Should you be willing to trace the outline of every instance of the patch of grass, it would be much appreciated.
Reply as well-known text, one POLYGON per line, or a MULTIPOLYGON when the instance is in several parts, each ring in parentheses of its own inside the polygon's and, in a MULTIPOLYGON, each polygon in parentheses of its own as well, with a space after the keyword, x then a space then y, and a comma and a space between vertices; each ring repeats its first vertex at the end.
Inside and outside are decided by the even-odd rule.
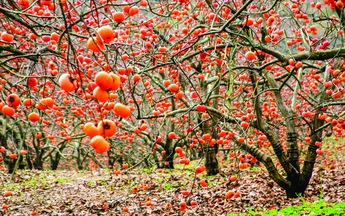
POLYGON ((63 182, 67 182, 71 179, 65 178, 61 177, 63 178, 57 178, 52 180, 52 181, 57 183, 58 184, 65 183, 63 182))
POLYGON ((168 179, 165 178, 158 178, 160 179, 155 179, 156 184, 157 183, 161 183, 166 180, 168 179))
MULTIPOLYGON (((303 201, 300 205, 294 206, 296 205, 286 207, 279 209, 274 209, 264 212, 259 212, 252 210, 254 209, 249 208, 249 215, 253 215, 257 214, 262 216, 279 215, 287 216, 302 215, 329 215, 338 216, 342 215, 345 211, 345 202, 335 203, 327 203, 325 200, 321 199, 312 203, 310 202, 305 202, 303 201)), ((227 214, 227 216, 239 215, 243 215, 244 214, 239 214, 229 213, 231 214, 227 214)))
POLYGON ((213 184, 214 186, 214 181, 208 181, 208 185, 210 188, 213 184))
POLYGON ((165 190, 170 190, 172 188, 178 188, 179 186, 179 184, 177 183, 171 183, 173 184, 167 183, 169 184, 165 184, 165 190))

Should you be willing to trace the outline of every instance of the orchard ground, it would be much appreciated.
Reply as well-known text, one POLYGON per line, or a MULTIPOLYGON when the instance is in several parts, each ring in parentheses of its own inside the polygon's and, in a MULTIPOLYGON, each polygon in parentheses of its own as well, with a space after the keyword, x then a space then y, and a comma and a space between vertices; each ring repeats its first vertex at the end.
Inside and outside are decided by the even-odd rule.
MULTIPOLYGON (((222 173, 215 176, 206 176, 205 172, 195 175, 195 167, 203 161, 193 161, 187 166, 178 164, 174 170, 164 169, 145 169, 137 168, 125 173, 124 169, 120 174, 114 174, 114 170, 106 169, 99 169, 88 171, 59 170, 55 171, 19 170, 13 176, 1 171, 1 192, 0 203, 2 207, 0 211, 2 215, 86 215, 222 215, 240 214, 245 215, 257 214, 262 215, 276 210, 284 212, 284 207, 297 206, 290 211, 296 215, 340 215, 345 212, 345 174, 342 160, 335 160, 330 165, 319 164, 303 197, 287 199, 285 192, 267 177, 264 167, 256 166, 242 170, 234 168, 232 163, 223 163, 222 173), (226 199, 226 192, 231 191, 240 192, 240 197, 226 199), (186 210, 180 211, 180 202, 186 202, 187 206, 186 210), (200 182, 203 178, 208 182, 207 187, 201 187, 200 182), (230 176, 237 176, 235 181, 230 181, 230 176), (6 191, 11 191, 13 195, 5 196, 6 191), (296 212, 299 206, 302 212, 296 212), (317 206, 319 210, 312 210, 317 206)), ((280 215, 287 215, 285 212, 280 215)))

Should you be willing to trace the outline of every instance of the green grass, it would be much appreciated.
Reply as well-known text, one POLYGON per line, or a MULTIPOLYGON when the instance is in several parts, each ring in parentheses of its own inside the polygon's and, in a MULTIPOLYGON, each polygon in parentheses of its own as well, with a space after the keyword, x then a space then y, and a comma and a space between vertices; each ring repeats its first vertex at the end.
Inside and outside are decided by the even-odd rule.
POLYGON ((329 215, 334 215, 334 216, 338 215, 342 215, 345 211, 345 203, 328 204, 323 200, 322 199, 313 203, 307 202, 305 202, 298 206, 291 206, 280 209, 275 209, 261 215, 268 215, 277 214, 279 213, 284 215, 318 215, 322 214, 329 215))
MULTIPOLYGON (((345 202, 335 203, 327 203, 325 200, 321 199, 312 203, 310 202, 303 202, 302 204, 295 206, 296 205, 286 207, 279 209, 274 209, 264 212, 259 212, 252 210, 254 209, 249 209, 249 216, 250 215, 270 216, 272 215, 291 216, 308 215, 312 216, 321 215, 325 215, 340 216, 345 214, 345 202)), ((238 214, 230 213, 226 215, 228 216, 243 215, 248 215, 248 214, 238 214)))

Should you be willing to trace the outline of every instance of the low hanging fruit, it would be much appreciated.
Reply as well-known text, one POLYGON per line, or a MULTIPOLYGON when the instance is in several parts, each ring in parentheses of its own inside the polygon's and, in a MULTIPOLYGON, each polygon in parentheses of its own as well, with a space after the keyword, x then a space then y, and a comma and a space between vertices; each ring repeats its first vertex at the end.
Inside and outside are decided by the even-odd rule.
POLYGON ((97 127, 100 134, 106 137, 112 137, 116 132, 116 125, 114 121, 107 119, 103 119, 98 123, 98 127, 97 127))
POLYGON ((101 135, 100 131, 99 130, 93 123, 89 122, 88 122, 83 126, 83 130, 85 134, 92 138, 93 137, 97 135, 101 135))
POLYGON ((93 147, 96 152, 101 154, 107 152, 110 148, 110 143, 103 137, 99 135, 97 135, 93 137, 90 142, 91 146, 93 147))

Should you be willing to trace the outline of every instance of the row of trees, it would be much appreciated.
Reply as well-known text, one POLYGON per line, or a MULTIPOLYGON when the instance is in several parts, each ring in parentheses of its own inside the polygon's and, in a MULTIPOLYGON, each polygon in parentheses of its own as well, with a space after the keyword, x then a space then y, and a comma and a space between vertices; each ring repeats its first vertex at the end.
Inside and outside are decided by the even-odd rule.
POLYGON ((41 0, 37 1, 20 0, 0 2, 0 64, 1 156, 11 173, 16 167, 41 168, 49 161, 52 169, 58 168, 61 159, 73 158, 79 169, 86 167, 90 159, 103 167, 101 153, 107 152, 107 165, 127 163, 152 165, 152 160, 159 167, 173 167, 175 153, 186 163, 191 159, 204 157, 207 174, 211 175, 219 173, 217 156, 219 149, 237 149, 250 154, 246 157, 240 157, 240 166, 245 167, 249 161, 262 163, 266 167, 270 177, 292 197, 304 192, 311 177, 317 156, 324 153, 322 141, 326 133, 342 138, 345 126, 343 105, 345 73, 343 64, 345 55, 343 30, 344 24, 343 2, 330 0, 319 3, 304 1, 219 1, 183 0, 153 1, 115 1, 107 0, 95 1, 41 0))

